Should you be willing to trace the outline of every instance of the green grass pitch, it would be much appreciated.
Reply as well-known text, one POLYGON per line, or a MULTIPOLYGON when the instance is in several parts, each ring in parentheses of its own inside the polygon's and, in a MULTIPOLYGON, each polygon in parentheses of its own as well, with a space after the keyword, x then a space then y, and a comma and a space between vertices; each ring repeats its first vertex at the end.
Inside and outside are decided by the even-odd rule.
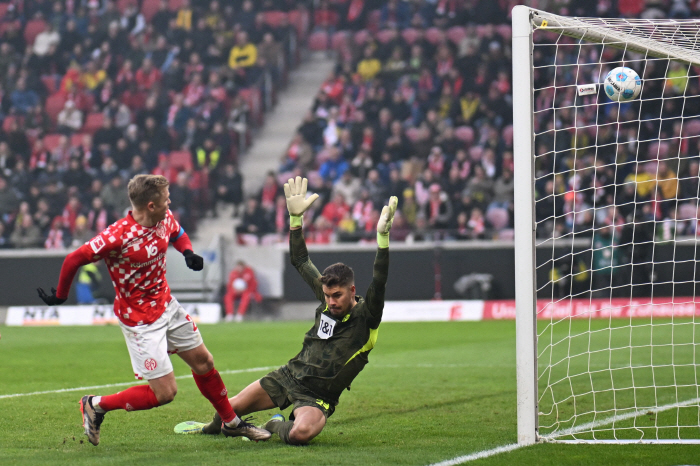
MULTIPOLYGON (((90 446, 82 432, 78 401, 83 394, 107 394, 123 389, 124 385, 106 388, 0 398, 0 465, 28 464, 105 464, 214 464, 425 465, 516 443, 515 323, 511 321, 419 323, 383 323, 368 365, 341 399, 339 406, 322 433, 307 447, 288 447, 275 436, 271 441, 256 443, 216 436, 177 436, 172 427, 184 420, 209 420, 214 411, 200 394, 191 378, 178 379, 179 393, 172 404, 145 412, 113 412, 106 415, 99 447, 90 446)), ((0 346, 0 396, 129 382, 133 376, 122 334, 116 327, 1 328, 0 346)), ((302 334, 309 328, 310 322, 256 323, 201 326, 202 335, 230 392, 235 392, 266 373, 264 369, 248 372, 233 371, 282 365, 301 348, 302 334)), ((468 464, 607 465, 675 465, 700 463, 700 445, 580 445, 540 444, 479 460, 468 464)), ((186 376, 190 371, 177 357, 173 357, 176 376, 186 376)), ((267 420, 276 410, 257 414, 258 424, 267 420)), ((588 322, 574 322, 574 331, 587 330, 588 322)), ((552 328, 555 337, 569 333, 568 328, 552 328)), ((555 359, 561 355, 562 347, 555 345, 552 349, 555 359)), ((601 337, 601 346, 611 340, 601 337)), ((647 335, 632 336, 644 340, 647 335)))

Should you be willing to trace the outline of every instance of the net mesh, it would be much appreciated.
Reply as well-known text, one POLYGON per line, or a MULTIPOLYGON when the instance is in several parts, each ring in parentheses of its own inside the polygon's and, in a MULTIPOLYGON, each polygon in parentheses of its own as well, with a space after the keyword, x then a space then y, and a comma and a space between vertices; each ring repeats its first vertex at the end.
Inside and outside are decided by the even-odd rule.
POLYGON ((700 439, 700 392, 698 387, 700 355, 700 308, 696 311, 698 203, 699 184, 700 82, 695 58, 700 48, 700 21, 615 20, 534 15, 533 26, 534 133, 538 343, 538 384, 539 436, 545 439, 582 440, 673 440, 700 439), (625 104, 609 100, 600 85, 608 71, 621 65, 634 69, 644 84, 639 98, 625 104), (578 85, 599 84, 591 95, 578 95, 578 85), (648 39, 657 44, 653 51, 644 45, 648 39))

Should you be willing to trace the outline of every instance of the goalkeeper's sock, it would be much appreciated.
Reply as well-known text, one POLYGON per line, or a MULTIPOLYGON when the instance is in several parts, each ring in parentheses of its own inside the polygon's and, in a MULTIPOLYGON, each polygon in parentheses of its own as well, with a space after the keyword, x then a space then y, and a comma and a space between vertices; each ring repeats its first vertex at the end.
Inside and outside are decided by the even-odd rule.
MULTIPOLYGON (((102 411, 106 412, 118 409, 123 409, 129 411, 133 411, 146 410, 160 406, 155 394, 149 385, 138 385, 112 395, 100 396, 96 403, 102 411)), ((97 412, 97 406, 95 406, 95 400, 93 400, 93 407, 97 412)))
POLYGON ((227 390, 217 370, 213 369, 204 375, 199 375, 193 372, 193 377, 201 393, 208 399, 222 419, 224 423, 232 423, 237 417, 228 400, 227 394, 227 390))
POLYGON ((282 440, 287 444, 292 445, 301 445, 290 438, 290 433, 294 425, 294 421, 289 421, 283 422, 279 421, 275 422, 269 422, 264 426, 267 430, 273 433, 277 433, 282 440))

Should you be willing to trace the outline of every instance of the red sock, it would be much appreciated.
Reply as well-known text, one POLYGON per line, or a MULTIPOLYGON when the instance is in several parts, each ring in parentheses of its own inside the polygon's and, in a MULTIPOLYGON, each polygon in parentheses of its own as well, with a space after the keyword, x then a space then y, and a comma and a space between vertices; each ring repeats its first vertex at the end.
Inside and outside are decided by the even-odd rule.
POLYGON ((109 411, 119 409, 123 409, 129 411, 147 410, 156 407, 160 405, 151 387, 147 385, 138 385, 112 395, 102 396, 99 403, 100 408, 105 411, 109 411))
POLYGON ((204 375, 199 375, 193 372, 193 377, 200 391, 212 404, 224 422, 231 422, 236 416, 236 415, 228 400, 226 388, 217 370, 213 369, 204 375))

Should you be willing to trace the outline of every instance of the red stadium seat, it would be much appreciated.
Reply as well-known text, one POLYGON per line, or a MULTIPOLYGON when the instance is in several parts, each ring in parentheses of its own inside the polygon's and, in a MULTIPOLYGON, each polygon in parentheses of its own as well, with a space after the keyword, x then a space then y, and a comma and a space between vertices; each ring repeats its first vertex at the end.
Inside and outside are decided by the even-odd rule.
POLYGON ((465 143, 469 145, 473 142, 474 138, 474 131, 472 127, 466 126, 461 126, 456 128, 454 134, 456 138, 465 143))
POLYGON ((24 36, 25 40, 28 45, 32 45, 37 35, 45 30, 47 25, 45 21, 41 19, 35 19, 27 22, 24 29, 24 36))
POLYGON ((389 29, 385 29, 380 31, 375 35, 377 39, 380 43, 385 44, 392 40, 396 37, 396 32, 393 30, 389 29))
POLYGON ((141 8, 141 12, 143 15, 146 22, 150 23, 153 17, 159 9, 160 0, 144 0, 141 8))
POLYGON ((443 31, 435 27, 431 27, 425 31, 425 37, 427 41, 434 45, 441 43, 444 39, 444 35, 443 31))
POLYGON ((51 133, 44 136, 43 140, 45 148, 50 152, 57 148, 60 140, 63 135, 55 133, 51 133))
POLYGON ((74 98, 75 104, 77 108, 84 112, 91 112, 94 105, 95 101, 94 95, 91 93, 85 92, 81 92, 76 94, 74 98))
POLYGON ((168 4, 168 8, 172 11, 176 11, 180 9, 184 4, 184 0, 169 0, 168 4))
POLYGON ((267 11, 263 13, 264 17, 264 22, 268 25, 273 28, 277 28, 282 24, 283 20, 287 18, 287 13, 280 11, 267 11))
POLYGON ((324 31, 316 31, 309 36, 308 41, 308 46, 310 50, 318 51, 322 50, 326 50, 328 46, 328 33, 324 31))
POLYGON ((416 29, 412 28, 407 28, 402 31, 401 34, 404 40, 408 45, 412 45, 418 38, 420 34, 416 29))
POLYGON ((456 45, 459 45, 466 36, 466 32, 464 28, 460 26, 455 26, 448 29, 446 35, 449 40, 456 45))
POLYGON ((11 131, 13 123, 18 122, 21 126, 22 122, 23 124, 22 117, 12 116, 14 115, 8 115, 4 120, 2 126, 3 131, 7 132, 11 131))
POLYGON ((63 108, 67 99, 66 95, 62 93, 54 93, 47 98, 45 105, 45 110, 50 120, 55 123, 58 114, 63 108))
POLYGON ((331 41, 331 45, 333 50, 339 50, 348 46, 348 39, 349 37, 347 31, 337 31, 332 37, 331 41))
POLYGON ((309 15, 308 11, 293 10, 288 13, 288 20, 290 25, 294 26, 297 32, 298 37, 302 39, 306 37, 309 29, 309 15))
POLYGON ((497 26, 496 25, 496 30, 499 35, 504 39, 508 41, 510 41, 512 37, 512 29, 510 25, 506 24, 502 24, 497 26))
POLYGON ((355 33, 353 38, 354 42, 357 46, 361 46, 365 44, 370 38, 370 33, 366 30, 360 30, 355 33))
POLYGON ((4 19, 5 16, 8 9, 9 9, 10 3, 0 3, 0 20, 4 19))
POLYGON ((104 115, 100 111, 95 113, 89 113, 85 119, 85 121, 81 131, 84 133, 94 134, 97 130, 103 126, 104 119, 104 115))
POLYGON ((179 171, 188 171, 192 170, 193 166, 192 157, 190 151, 186 151, 171 151, 169 157, 171 166, 179 171))
POLYGON ((118 10, 122 13, 126 10, 127 6, 132 5, 137 5, 138 2, 135 0, 118 0, 117 2, 117 6, 118 10))
POLYGON ((75 133, 71 135, 70 141, 70 145, 73 147, 80 147, 82 144, 82 139, 85 133, 75 133))

